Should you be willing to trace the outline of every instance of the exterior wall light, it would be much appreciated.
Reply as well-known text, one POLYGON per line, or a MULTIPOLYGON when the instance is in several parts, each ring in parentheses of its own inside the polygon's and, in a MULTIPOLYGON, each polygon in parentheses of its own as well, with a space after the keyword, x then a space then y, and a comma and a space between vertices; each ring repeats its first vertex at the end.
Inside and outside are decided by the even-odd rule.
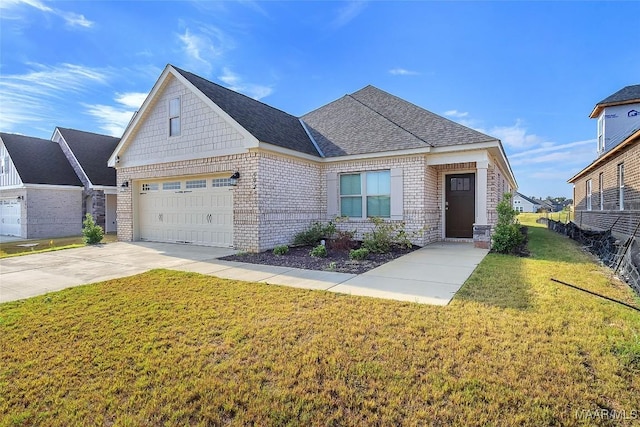
POLYGON ((129 185, 129 181, 123 181, 123 184, 122 182, 121 187, 128 187, 129 185))
POLYGON ((229 179, 232 186, 236 186, 237 184, 237 182, 240 176, 240 174, 237 170, 229 179))

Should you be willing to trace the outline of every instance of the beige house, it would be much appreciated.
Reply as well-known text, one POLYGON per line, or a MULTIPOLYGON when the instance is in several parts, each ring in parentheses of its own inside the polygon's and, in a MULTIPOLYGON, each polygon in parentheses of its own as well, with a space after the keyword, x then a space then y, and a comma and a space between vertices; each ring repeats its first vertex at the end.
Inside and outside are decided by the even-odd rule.
POLYGON ((491 225, 496 222, 495 207, 503 193, 515 190, 516 182, 500 141, 439 116, 374 87, 368 86, 300 117, 296 117, 213 83, 169 64, 164 70, 110 158, 109 165, 117 169, 118 195, 118 237, 126 241, 143 240, 229 247, 250 251, 261 251, 291 242, 293 235, 316 221, 327 221, 341 215, 349 218, 339 226, 361 234, 371 228, 368 218, 374 216, 405 223, 407 231, 424 232, 413 237, 414 244, 422 245, 445 239, 464 239, 485 247, 489 245, 491 225))
POLYGON ((594 161, 567 181, 574 185, 575 222, 582 228, 601 230, 610 230, 621 237, 632 235, 640 221, 640 85, 633 85, 624 88, 596 104, 590 117, 598 120, 598 156, 594 161))

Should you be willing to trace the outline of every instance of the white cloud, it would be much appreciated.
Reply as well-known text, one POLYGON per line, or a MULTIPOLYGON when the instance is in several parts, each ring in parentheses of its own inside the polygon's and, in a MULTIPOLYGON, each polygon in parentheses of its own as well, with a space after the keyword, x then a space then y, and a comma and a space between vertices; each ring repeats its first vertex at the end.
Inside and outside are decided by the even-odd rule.
POLYGON ((449 110, 445 112, 444 113, 445 116, 447 116, 455 118, 462 118, 467 117, 469 113, 467 112, 461 112, 457 110, 453 109, 455 110, 449 110))
POLYGON ((9 9, 21 5, 27 5, 43 12, 52 14, 60 17, 65 21, 67 25, 74 27, 80 27, 89 28, 93 26, 94 22, 87 19, 84 15, 73 12, 66 11, 49 7, 43 2, 36 0, 3 0, 0 4, 0 9, 9 9))
POLYGON ((411 75, 419 75, 419 73, 415 71, 408 70, 403 68, 394 68, 389 70, 389 73, 393 75, 404 75, 402 76, 411 75))
POLYGON ((272 88, 267 86, 249 83, 244 82, 242 78, 227 67, 223 67, 223 73, 217 78, 226 84, 229 89, 246 94, 248 96, 254 99, 259 100, 269 95, 273 92, 272 88))
POLYGON ((348 1, 346 5, 342 7, 337 11, 337 15, 332 22, 331 25, 334 28, 339 28, 347 24, 357 17, 366 7, 366 1, 355 0, 357 1, 348 1))
POLYGON ((545 143, 542 147, 534 149, 523 151, 510 155, 511 159, 512 158, 528 157, 534 154, 546 153, 561 150, 565 150, 569 148, 580 147, 590 145, 595 148, 596 139, 591 139, 589 140, 577 141, 569 143, 563 144, 545 143))
POLYGON ((148 95, 147 93, 133 92, 128 93, 117 93, 115 100, 119 103, 127 107, 139 109, 148 95))
POLYGON ((0 75, 0 129, 9 130, 22 123, 34 123, 47 121, 49 126, 53 126, 56 118, 62 116, 60 106, 77 94, 88 92, 93 86, 106 84, 109 76, 105 70, 86 67, 74 64, 64 64, 49 66, 38 64, 30 64, 33 69, 27 73, 19 74, 0 75))
POLYGON ((178 34, 178 38, 187 57, 191 61, 190 68, 208 74, 212 71, 212 66, 211 61, 217 60, 227 51, 233 47, 233 41, 223 32, 216 27, 210 26, 199 26, 196 31, 186 28, 183 34, 178 34))
POLYGON ((87 109, 87 113, 95 117, 96 120, 100 123, 98 127, 109 135, 118 137, 122 136, 124 130, 136 111, 127 110, 120 108, 107 105, 99 105, 101 104, 92 105, 82 104, 87 109))
POLYGON ((521 148, 534 147, 545 143, 544 138, 537 135, 528 133, 527 128, 523 126, 523 123, 519 118, 513 126, 498 126, 491 128, 488 132, 484 132, 499 139, 507 146, 514 148, 521 148))

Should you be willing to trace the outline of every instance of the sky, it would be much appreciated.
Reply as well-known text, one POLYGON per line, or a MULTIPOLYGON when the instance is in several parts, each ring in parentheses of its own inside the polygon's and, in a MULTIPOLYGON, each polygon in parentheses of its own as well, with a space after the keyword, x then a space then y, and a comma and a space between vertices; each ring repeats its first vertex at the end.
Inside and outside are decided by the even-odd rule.
POLYGON ((169 63, 297 116, 302 115, 370 84, 437 114, 501 140, 522 194, 535 197, 572 197, 572 188, 566 181, 596 158, 596 122, 588 117, 596 103, 628 85, 640 84, 640 1, 545 2, 381 1, 81 1, 1 0, 0 5, 0 131, 50 139, 56 126, 119 136, 169 63))

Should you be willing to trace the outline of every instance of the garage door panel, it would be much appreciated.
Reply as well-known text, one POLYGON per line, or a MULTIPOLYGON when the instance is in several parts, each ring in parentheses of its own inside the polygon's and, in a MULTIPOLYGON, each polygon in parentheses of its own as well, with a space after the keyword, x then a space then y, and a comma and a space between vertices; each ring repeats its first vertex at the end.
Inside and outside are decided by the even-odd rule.
POLYGON ((14 200, 0 200, 0 235, 21 236, 21 202, 14 200))
MULTIPOLYGON (((145 240, 150 240, 172 242, 185 242, 204 245, 230 247, 233 243, 233 194, 230 187, 212 187, 212 177, 207 180, 208 188, 195 188, 191 190, 184 191, 186 180, 180 180, 181 185, 180 189, 163 190, 162 181, 158 181, 157 191, 141 191, 139 198, 139 222, 140 239, 145 240)), ((171 182, 177 182, 177 178, 171 178, 171 182)), ((142 188, 148 187, 145 183, 142 188)))

